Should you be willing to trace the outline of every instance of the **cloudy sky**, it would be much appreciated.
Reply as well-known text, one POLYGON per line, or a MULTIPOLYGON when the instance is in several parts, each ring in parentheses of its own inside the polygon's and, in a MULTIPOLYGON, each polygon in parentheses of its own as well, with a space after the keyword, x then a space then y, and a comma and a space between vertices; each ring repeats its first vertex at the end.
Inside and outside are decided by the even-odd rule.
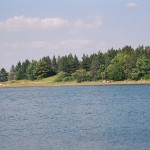
POLYGON ((71 53, 75 54, 79 57, 81 57, 83 53, 88 54, 100 51, 104 52, 113 47, 116 48, 122 47, 126 45, 130 45, 137 48, 140 45, 150 45, 150 12, 149 8, 150 4, 149 0, 75 0, 1 0, 0 9, 0 68, 5 67, 8 71, 12 64, 16 65, 19 60, 23 62, 26 58, 30 60, 35 59, 37 60, 42 57, 49 55, 51 58, 53 55, 60 56, 71 53))

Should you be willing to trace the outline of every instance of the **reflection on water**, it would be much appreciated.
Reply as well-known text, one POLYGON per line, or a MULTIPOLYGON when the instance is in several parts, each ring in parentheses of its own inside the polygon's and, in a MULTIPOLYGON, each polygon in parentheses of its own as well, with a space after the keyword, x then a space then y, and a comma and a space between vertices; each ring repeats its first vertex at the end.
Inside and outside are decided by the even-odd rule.
POLYGON ((125 86, 85 86, 77 87, 79 86, 71 87, 40 87, 0 89, 0 150, 149 150, 150 144, 150 85, 127 85, 125 86))

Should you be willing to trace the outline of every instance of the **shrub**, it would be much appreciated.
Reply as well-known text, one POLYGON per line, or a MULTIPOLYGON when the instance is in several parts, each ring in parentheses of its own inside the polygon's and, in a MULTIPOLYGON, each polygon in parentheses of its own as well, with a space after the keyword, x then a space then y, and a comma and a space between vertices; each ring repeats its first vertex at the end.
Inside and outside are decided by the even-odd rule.
POLYGON ((61 71, 62 72, 59 72, 55 80, 55 82, 59 82, 63 81, 63 79, 67 76, 65 72, 61 71))
POLYGON ((86 73, 87 73, 85 69, 79 69, 81 70, 76 70, 75 74, 74 72, 73 75, 74 79, 79 83, 85 81, 86 81, 86 73))
POLYGON ((150 78, 150 74, 147 74, 145 75, 140 79, 145 80, 149 80, 150 78))

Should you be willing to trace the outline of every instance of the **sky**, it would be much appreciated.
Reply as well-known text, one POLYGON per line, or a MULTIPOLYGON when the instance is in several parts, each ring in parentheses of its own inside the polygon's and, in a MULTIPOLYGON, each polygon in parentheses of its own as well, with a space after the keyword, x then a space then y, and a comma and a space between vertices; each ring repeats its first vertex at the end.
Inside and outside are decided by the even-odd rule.
POLYGON ((19 61, 23 61, 26 59, 33 60, 31 59, 38 60, 45 56, 53 57, 53 55, 58 56, 68 55, 69 53, 76 54, 80 59, 83 54, 90 54, 98 52, 98 51, 105 52, 109 49, 114 48, 121 48, 127 45, 131 45, 134 49, 140 45, 146 46, 150 45, 150 12, 149 8, 150 4, 150 0, 78 0, 1 0, 0 9, 0 67, 9 70, 12 65, 16 65, 19 61))

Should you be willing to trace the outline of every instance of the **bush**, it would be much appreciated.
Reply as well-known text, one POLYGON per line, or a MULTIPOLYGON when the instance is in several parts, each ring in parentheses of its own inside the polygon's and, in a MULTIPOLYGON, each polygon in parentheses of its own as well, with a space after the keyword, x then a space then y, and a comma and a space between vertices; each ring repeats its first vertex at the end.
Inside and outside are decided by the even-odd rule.
POLYGON ((89 70, 86 74, 86 81, 92 81, 92 76, 90 71, 89 70))
POLYGON ((68 76, 64 77, 62 81, 66 82, 67 81, 73 81, 75 79, 71 76, 68 76))
POLYGON ((147 74, 145 75, 140 79, 145 80, 149 80, 150 78, 150 74, 147 74))
POLYGON ((75 74, 74 72, 73 75, 74 79, 79 83, 86 81, 86 73, 87 73, 85 69, 79 69, 81 70, 76 70, 75 74))
POLYGON ((55 80, 55 82, 60 82, 73 81, 74 80, 72 76, 68 76, 67 73, 66 73, 62 71, 60 72, 59 72, 55 80))
POLYGON ((62 72, 59 72, 55 80, 55 82, 59 82, 63 81, 63 79, 67 76, 65 72, 61 71, 62 72))

